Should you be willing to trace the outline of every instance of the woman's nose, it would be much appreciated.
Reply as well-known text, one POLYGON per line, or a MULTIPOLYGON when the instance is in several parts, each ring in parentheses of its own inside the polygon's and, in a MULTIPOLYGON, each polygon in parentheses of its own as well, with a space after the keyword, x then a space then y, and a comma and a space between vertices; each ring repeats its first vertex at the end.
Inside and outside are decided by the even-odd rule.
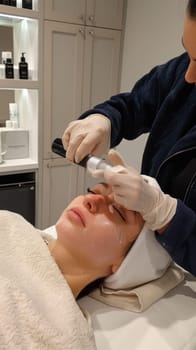
POLYGON ((190 61, 189 65, 185 74, 185 78, 186 82, 191 83, 196 83, 196 62, 194 61, 190 61))
POLYGON ((100 211, 101 205, 102 207, 105 203, 105 199, 103 195, 95 194, 87 194, 84 198, 84 206, 92 213, 96 213, 99 209, 100 211))

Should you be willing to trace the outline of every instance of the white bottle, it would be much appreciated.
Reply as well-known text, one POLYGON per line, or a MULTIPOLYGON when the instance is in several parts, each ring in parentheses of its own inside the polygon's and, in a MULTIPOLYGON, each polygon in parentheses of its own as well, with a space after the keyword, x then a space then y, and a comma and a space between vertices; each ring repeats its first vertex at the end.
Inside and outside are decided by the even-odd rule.
POLYGON ((14 128, 18 128, 19 127, 18 112, 17 104, 15 103, 9 103, 9 116, 11 123, 12 121, 12 125, 14 128))
POLYGON ((0 164, 3 163, 3 157, 6 153, 7 151, 8 150, 3 148, 6 148, 6 145, 3 141, 3 135, 1 131, 0 132, 0 164))

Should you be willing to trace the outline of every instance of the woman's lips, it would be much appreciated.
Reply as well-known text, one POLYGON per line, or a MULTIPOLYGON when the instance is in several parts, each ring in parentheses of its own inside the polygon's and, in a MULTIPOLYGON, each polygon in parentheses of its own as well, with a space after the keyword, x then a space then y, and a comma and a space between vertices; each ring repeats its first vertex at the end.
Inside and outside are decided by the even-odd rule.
POLYGON ((79 209, 77 208, 72 208, 67 212, 71 214, 71 217, 72 215, 75 219, 80 221, 85 228, 85 220, 83 215, 79 209))

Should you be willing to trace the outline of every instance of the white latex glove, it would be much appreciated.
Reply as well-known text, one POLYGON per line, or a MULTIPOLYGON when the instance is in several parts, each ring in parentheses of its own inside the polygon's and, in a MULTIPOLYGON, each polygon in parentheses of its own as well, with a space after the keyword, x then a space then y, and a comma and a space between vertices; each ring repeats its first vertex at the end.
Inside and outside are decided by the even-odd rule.
POLYGON ((77 120, 70 123, 69 124, 64 133, 62 139, 63 144, 66 151, 66 158, 71 161, 75 160, 78 164, 85 156, 91 154, 98 156, 102 156, 108 152, 110 146, 111 124, 110 120, 106 117, 100 114, 93 114, 82 120, 77 120))
POLYGON ((158 230, 162 228, 171 221, 176 212, 177 200, 168 195, 163 193, 155 179, 144 175, 145 176, 140 175, 134 168, 128 167, 119 154, 119 153, 114 150, 110 150, 108 157, 111 163, 114 167, 101 172, 100 170, 94 172, 94 176, 104 176, 105 180, 112 188, 114 195, 114 200, 121 205, 130 210, 133 210, 141 213, 148 227, 153 230, 158 230))

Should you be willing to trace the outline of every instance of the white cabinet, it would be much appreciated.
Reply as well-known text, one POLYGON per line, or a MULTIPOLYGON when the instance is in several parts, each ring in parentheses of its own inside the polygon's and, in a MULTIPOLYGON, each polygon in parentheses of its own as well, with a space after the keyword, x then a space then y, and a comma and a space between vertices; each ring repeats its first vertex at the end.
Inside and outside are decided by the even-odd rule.
POLYGON ((62 135, 62 130, 64 130, 66 122, 71 120, 81 112, 82 100, 82 81, 83 73, 84 45, 83 34, 80 32, 84 29, 78 25, 49 21, 45 21, 44 32, 45 33, 44 40, 44 115, 44 158, 46 159, 51 156, 51 143, 54 138, 62 135))
POLYGON ((84 24, 92 26, 110 28, 121 29, 123 24, 123 9, 125 1, 121 0, 57 0, 46 0, 45 3, 45 18, 50 20, 54 20, 67 22, 72 23, 84 24))
POLYGON ((86 110, 109 97, 117 92, 119 87, 119 77, 120 55, 121 31, 102 28, 86 27, 84 34, 84 46, 85 44, 84 57, 83 84, 82 85, 83 96, 82 111, 86 110))
POLYGON ((45 21, 44 58, 45 65, 44 70, 44 155, 45 159, 51 156, 51 145, 53 138, 61 136, 66 124, 80 115, 82 111, 92 106, 113 94, 117 92, 118 86, 119 69, 120 32, 101 28, 85 27, 72 24, 45 21))
POLYGON ((86 22, 85 22, 87 25, 101 27, 117 29, 122 29, 123 25, 123 8, 125 4, 125 1, 121 0, 87 0, 86 3, 86 14, 85 18, 86 22))
POLYGON ((44 209, 41 220, 41 227, 47 227, 53 225, 56 221, 59 215, 68 204, 71 200, 76 194, 77 188, 77 172, 75 172, 75 165, 65 165, 65 160, 58 158, 60 159, 44 160, 43 163, 43 177, 44 189, 42 197, 42 201, 44 205, 44 209))
POLYGON ((61 212, 73 197, 84 192, 84 185, 86 181, 85 171, 77 166, 69 164, 63 159, 51 152, 52 141, 57 137, 61 137, 65 128, 70 121, 76 119, 83 111, 113 95, 119 91, 120 54, 122 30, 109 28, 117 25, 116 10, 121 11, 117 14, 122 20, 123 12, 123 1, 109 0, 105 6, 105 1, 70 1, 58 0, 54 1, 46 0, 45 7, 44 34, 43 109, 43 143, 42 166, 42 178, 40 188, 40 200, 42 204, 40 210, 40 227, 45 227, 54 224, 61 212), (91 24, 97 17, 100 27, 91 24), (111 8, 115 11, 109 15, 111 8), (78 24, 83 20, 85 25, 78 24), (90 15, 95 16, 93 21, 90 15))

